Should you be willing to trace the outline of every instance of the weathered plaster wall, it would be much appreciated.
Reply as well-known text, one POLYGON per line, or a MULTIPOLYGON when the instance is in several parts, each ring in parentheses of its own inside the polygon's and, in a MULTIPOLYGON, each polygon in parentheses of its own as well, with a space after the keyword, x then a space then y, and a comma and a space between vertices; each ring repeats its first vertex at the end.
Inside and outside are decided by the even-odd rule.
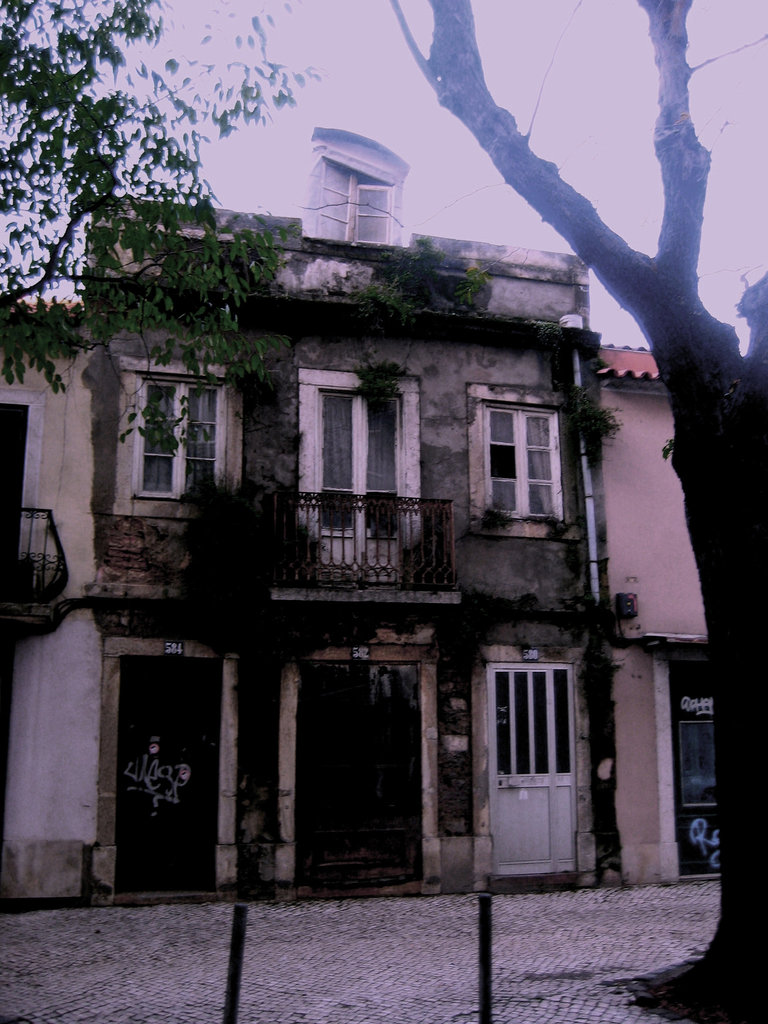
POLYGON ((2 896, 6 898, 80 897, 85 855, 95 838, 100 711, 101 645, 89 612, 77 612, 65 620, 55 633, 19 639, 16 649, 9 749, 2 896))
POLYGON ((661 391, 639 384, 606 388, 602 393, 603 404, 614 409, 622 429, 604 448, 602 467, 605 493, 609 587, 612 594, 628 591, 638 595, 638 617, 622 623, 622 631, 629 637, 658 632, 703 635, 706 631, 698 577, 685 521, 682 489, 671 463, 662 458, 662 448, 674 433, 667 396, 661 391))
POLYGON ((80 386, 80 376, 86 364, 81 358, 60 367, 66 388, 55 395, 39 374, 28 370, 24 383, 0 388, 0 402, 28 406, 28 421, 23 502, 25 506, 52 510, 54 520, 65 554, 69 575, 65 597, 80 596, 84 585, 93 575, 93 530, 90 515, 90 500, 94 462, 90 439, 92 409, 89 393, 80 386))
POLYGON ((622 874, 624 879, 633 884, 652 884, 670 879, 664 868, 661 845, 661 824, 659 804, 658 744, 671 743, 671 738, 658 728, 654 688, 653 659, 640 648, 628 648, 614 653, 617 670, 614 682, 614 693, 617 755, 616 776, 616 796, 617 822, 621 839, 622 874))
POLYGON ((608 588, 612 600, 619 591, 638 594, 638 617, 618 620, 620 645, 614 648, 614 691, 616 734, 616 809, 621 842, 622 874, 625 881, 640 885, 678 878, 668 674, 668 658, 705 656, 699 643, 658 644, 653 635, 702 638, 706 632, 698 576, 686 528, 682 490, 670 461, 663 460, 662 449, 674 431, 667 397, 660 383, 627 379, 612 382, 602 390, 601 404, 613 410, 622 427, 604 447, 602 465, 608 588), (651 635, 651 647, 642 638, 651 635))

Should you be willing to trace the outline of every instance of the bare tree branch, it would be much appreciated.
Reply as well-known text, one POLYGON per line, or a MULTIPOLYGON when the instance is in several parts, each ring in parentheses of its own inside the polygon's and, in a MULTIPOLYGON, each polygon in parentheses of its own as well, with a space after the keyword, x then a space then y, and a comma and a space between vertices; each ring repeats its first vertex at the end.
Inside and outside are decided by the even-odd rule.
POLYGON ((766 34, 754 41, 706 60, 690 68, 692 74, 712 64, 731 56, 738 55, 746 50, 762 44, 768 41, 768 32, 766 34))
POLYGON ((399 0, 389 0, 406 43, 417 65, 421 70, 425 77, 430 80, 430 71, 428 62, 422 53, 417 44, 406 19, 399 0))
POLYGON ((688 40, 686 21, 693 0, 637 0, 646 12, 659 75, 658 113, 654 141, 656 155, 661 169, 664 195, 664 208, 657 259, 666 274, 691 297, 698 295, 698 261, 710 163, 710 155, 697 138, 690 112, 689 84, 691 71, 686 59, 688 40))
POLYGON ((534 207, 571 245, 574 249, 596 272, 622 304, 632 311, 638 312, 640 295, 657 288, 658 282, 649 257, 634 250, 602 221, 592 204, 564 180, 554 164, 539 157, 533 152, 511 113, 496 104, 487 87, 479 54, 470 0, 430 0, 434 16, 434 29, 429 59, 422 68, 441 105, 449 110, 465 124, 488 154, 506 182, 534 207), (619 265, 629 269, 630 273, 616 274, 619 265))
POLYGON ((762 362, 768 361, 768 272, 763 277, 745 289, 737 308, 739 315, 745 319, 750 329, 750 344, 748 354, 749 359, 762 362))

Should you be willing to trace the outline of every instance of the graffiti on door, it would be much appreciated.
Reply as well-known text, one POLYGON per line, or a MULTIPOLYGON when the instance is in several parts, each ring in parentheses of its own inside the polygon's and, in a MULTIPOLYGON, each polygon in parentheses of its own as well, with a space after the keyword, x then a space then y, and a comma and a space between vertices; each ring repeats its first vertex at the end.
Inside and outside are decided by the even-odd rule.
POLYGON ((136 791, 144 793, 152 798, 152 815, 157 814, 157 809, 161 802, 176 804, 180 802, 179 792, 187 783, 191 776, 191 767, 184 763, 174 764, 161 762, 159 744, 155 738, 149 743, 148 752, 129 761, 122 773, 134 782, 126 786, 127 791, 136 791))
POLYGON ((702 859, 706 861, 709 869, 714 872, 720 870, 720 828, 711 828, 709 821, 705 818, 699 816, 691 822, 688 839, 690 843, 698 852, 702 859))
POLYGON ((717 803, 717 783, 715 765, 715 679, 708 662, 679 660, 670 662, 670 698, 673 749, 675 772, 675 823, 681 876, 718 873, 720 869, 720 824, 717 803))

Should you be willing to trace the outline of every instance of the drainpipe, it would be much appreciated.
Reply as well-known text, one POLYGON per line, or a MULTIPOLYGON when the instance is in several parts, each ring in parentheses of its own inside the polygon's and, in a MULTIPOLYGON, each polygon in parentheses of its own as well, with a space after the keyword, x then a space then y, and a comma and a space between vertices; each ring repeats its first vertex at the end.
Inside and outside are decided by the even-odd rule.
MULTIPOLYGON (((594 490, 591 469, 586 453, 583 436, 579 432, 579 445, 583 483, 585 492, 585 511, 587 534, 590 588, 595 604, 599 603, 600 596, 594 490)), ((574 347, 572 354, 574 384, 578 387, 582 386, 581 364, 578 350, 574 347)), ((560 327, 583 328, 583 320, 581 316, 571 315, 560 318, 560 327)))

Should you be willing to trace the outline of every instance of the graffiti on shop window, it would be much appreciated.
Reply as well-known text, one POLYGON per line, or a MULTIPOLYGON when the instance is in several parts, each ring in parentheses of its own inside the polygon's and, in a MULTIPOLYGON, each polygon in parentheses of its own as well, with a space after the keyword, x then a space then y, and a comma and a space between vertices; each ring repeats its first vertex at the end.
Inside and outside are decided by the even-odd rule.
POLYGON ((710 832, 709 822, 704 818, 696 818, 691 823, 689 833, 689 840, 707 862, 709 868, 714 871, 720 870, 720 829, 714 829, 710 832))
POLYGON ((714 697, 694 697, 684 696, 681 700, 680 705, 683 712, 690 714, 692 713, 698 716, 713 716, 714 712, 714 697))
POLYGON ((153 814, 156 814, 160 802, 175 804, 180 802, 179 792, 189 781, 191 774, 191 767, 185 763, 175 764, 163 764, 160 760, 160 745, 154 741, 149 744, 148 752, 130 761, 122 773, 134 783, 127 786, 127 790, 145 793, 152 798, 153 814))

